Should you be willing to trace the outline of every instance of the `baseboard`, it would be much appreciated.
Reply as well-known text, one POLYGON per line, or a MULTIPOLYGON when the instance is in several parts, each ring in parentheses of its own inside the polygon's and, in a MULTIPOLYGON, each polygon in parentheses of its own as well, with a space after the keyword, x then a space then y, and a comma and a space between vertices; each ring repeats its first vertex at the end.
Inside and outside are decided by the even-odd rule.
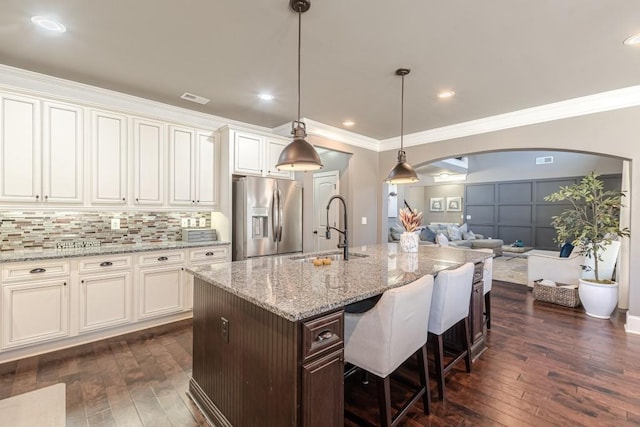
POLYGON ((636 316, 630 315, 628 311, 627 312, 627 320, 625 324, 625 331, 628 333, 635 334, 639 334, 640 336, 640 316, 636 316))

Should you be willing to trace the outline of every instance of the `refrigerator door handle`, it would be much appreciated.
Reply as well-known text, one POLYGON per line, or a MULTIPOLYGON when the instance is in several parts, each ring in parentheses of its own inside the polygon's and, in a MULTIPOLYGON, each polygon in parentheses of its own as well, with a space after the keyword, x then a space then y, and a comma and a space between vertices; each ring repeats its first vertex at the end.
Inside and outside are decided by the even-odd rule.
POLYGON ((279 230, 278 235, 278 241, 280 242, 282 241, 283 223, 283 218, 284 216, 282 202, 282 194, 280 189, 277 190, 278 194, 278 226, 279 230))
POLYGON ((274 190, 272 195, 271 206, 271 224, 273 240, 273 241, 277 243, 278 231, 276 216, 278 214, 278 210, 276 206, 278 202, 277 197, 277 190, 274 190))

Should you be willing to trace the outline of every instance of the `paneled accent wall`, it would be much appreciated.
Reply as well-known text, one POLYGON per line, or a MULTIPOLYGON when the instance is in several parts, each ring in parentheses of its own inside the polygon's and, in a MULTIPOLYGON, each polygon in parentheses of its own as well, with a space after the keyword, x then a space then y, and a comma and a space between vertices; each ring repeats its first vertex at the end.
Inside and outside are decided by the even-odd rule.
MULTIPOLYGON (((562 178, 541 180, 529 180, 471 184, 465 185, 465 217, 471 217, 468 221, 470 229, 487 237, 500 238, 508 245, 518 239, 523 240, 525 246, 531 246, 541 249, 557 250, 557 245, 553 240, 556 234, 554 228, 550 225, 552 217, 559 214, 570 205, 566 204, 546 202, 544 197, 558 190, 560 186, 571 185, 579 181, 581 177, 562 178)), ((605 189, 619 189, 621 184, 621 175, 609 175, 601 177, 605 184, 605 189)))
POLYGON ((55 248, 57 243, 87 239, 96 240, 102 244, 131 244, 147 242, 174 241, 182 239, 181 218, 205 218, 207 227, 211 227, 210 212, 142 212, 138 211, 122 212, 63 212, 25 211, 2 211, 0 215, 0 250, 5 251, 33 248, 41 248, 46 249, 55 248), (120 230, 111 230, 111 218, 120 218, 120 230))

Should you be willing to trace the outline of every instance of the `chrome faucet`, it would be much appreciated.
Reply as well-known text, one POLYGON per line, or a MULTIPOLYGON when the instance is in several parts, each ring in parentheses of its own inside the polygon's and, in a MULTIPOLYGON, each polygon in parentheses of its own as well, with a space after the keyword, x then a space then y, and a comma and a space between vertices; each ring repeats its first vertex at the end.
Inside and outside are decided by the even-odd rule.
POLYGON ((329 200, 327 207, 327 223, 325 235, 326 239, 331 239, 331 229, 338 231, 343 236, 342 243, 338 243, 337 247, 343 249, 343 260, 349 260, 348 243, 348 238, 347 225, 348 221, 347 214, 347 208, 345 199, 339 195, 333 195, 329 200), (335 227, 329 225, 329 212, 331 204, 334 199, 338 199, 342 202, 344 214, 343 220, 344 224, 344 230, 341 230, 335 227))

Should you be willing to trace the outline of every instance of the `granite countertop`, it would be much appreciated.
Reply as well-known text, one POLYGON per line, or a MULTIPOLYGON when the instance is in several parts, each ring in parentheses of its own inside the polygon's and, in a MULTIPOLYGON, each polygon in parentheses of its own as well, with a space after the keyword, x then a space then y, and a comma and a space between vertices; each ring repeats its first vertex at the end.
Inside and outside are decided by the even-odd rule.
POLYGON ((395 242, 360 247, 350 253, 364 254, 368 257, 351 256, 349 261, 333 261, 331 265, 315 266, 311 263, 298 260, 299 254, 271 257, 256 258, 240 261, 187 268, 193 275, 278 315, 290 321, 302 320, 382 293, 386 290, 407 284, 422 276, 457 267, 468 262, 477 263, 493 255, 486 252, 434 246, 419 246, 419 253, 403 253, 395 242))
POLYGON ((119 254, 150 251, 191 248, 227 245, 231 243, 223 241, 193 242, 172 241, 170 242, 160 242, 133 244, 107 245, 79 248, 57 249, 29 249, 13 251, 0 252, 0 263, 46 260, 48 259, 65 258, 119 254))

